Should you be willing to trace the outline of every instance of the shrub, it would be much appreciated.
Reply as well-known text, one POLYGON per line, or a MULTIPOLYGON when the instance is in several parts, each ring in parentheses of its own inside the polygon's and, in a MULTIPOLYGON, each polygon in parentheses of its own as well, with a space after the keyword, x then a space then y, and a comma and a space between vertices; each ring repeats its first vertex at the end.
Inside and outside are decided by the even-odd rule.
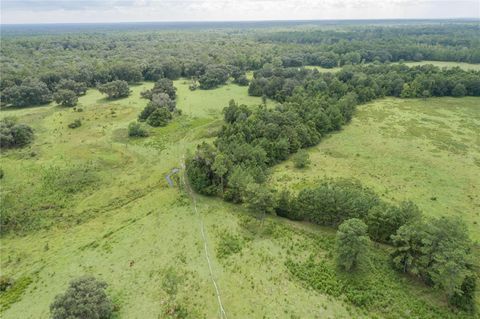
POLYGON ((57 104, 68 107, 72 107, 76 105, 78 101, 78 98, 75 92, 71 90, 65 89, 61 89, 54 94, 54 100, 57 104))
POLYGON ((131 122, 128 127, 128 135, 131 137, 144 137, 148 136, 148 131, 143 128, 138 122, 131 122))
POLYGON ((34 136, 32 128, 24 124, 17 124, 16 119, 11 117, 8 117, 0 120, 0 147, 5 148, 22 147, 28 144, 32 141, 34 136))
POLYGON ((96 319, 110 319, 113 311, 113 305, 105 291, 107 285, 104 281, 99 281, 93 277, 89 276, 84 276, 71 281, 67 290, 64 294, 57 295, 50 307, 51 315, 52 319, 83 319, 87 318, 96 319))
POLYGON ((73 129, 76 128, 80 127, 82 124, 80 119, 75 119, 72 123, 68 124, 68 127, 73 129))
POLYGON ((171 114, 167 109, 163 108, 157 108, 156 110, 151 113, 147 119, 147 123, 152 126, 156 127, 163 126, 167 125, 170 120, 172 119, 172 115, 171 114))
POLYGON ((308 166, 309 166, 310 162, 309 155, 307 151, 303 150, 300 150, 292 156, 292 160, 296 168, 304 168, 308 166))
POLYGON ((359 261, 366 253, 368 249, 369 241, 367 233, 367 227, 364 222, 356 218, 352 218, 347 220, 340 225, 337 232, 336 241, 336 246, 337 264, 342 268, 347 271, 354 269, 358 265, 359 261))
POLYGON ((4 292, 5 291, 12 286, 14 282, 12 278, 11 278, 7 276, 4 275, 0 276, 0 292, 4 292))

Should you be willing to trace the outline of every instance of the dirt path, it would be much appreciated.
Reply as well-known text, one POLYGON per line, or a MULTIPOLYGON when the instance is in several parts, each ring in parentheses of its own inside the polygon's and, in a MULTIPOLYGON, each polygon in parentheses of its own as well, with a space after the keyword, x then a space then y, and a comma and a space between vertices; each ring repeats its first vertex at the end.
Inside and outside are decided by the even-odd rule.
POLYGON ((219 306, 219 317, 222 319, 227 319, 227 316, 221 300, 221 296, 219 288, 214 275, 211 262, 208 251, 208 246, 206 234, 203 220, 202 215, 198 212, 196 200, 195 195, 187 181, 185 177, 185 165, 183 160, 181 166, 183 170, 183 174, 181 174, 182 182, 184 185, 187 192, 193 203, 195 212, 199 219, 201 232, 204 245, 204 249, 205 255, 208 265, 210 276, 215 289, 219 306))

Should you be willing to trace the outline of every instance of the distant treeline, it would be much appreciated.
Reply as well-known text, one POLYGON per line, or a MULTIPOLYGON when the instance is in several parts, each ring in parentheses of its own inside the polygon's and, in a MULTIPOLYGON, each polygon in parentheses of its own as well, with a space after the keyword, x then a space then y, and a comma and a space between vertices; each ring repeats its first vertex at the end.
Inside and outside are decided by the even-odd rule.
MULTIPOLYGON (((477 25, 473 23, 461 23, 441 24, 433 23, 428 25, 374 26, 358 25, 354 27, 342 24, 335 28, 321 29, 282 31, 275 29, 201 30, 196 32, 185 30, 175 32, 167 30, 159 32, 144 30, 97 32, 46 34, 34 36, 14 35, 2 39, 1 56, 2 75, 0 85, 2 105, 26 106, 48 103, 59 89, 64 89, 66 81, 76 81, 68 87, 93 87, 113 81, 123 81, 134 83, 145 80, 156 81, 162 78, 175 79, 182 77, 192 79, 202 89, 210 89, 222 84, 232 77, 240 84, 249 84, 244 75, 248 70, 261 70, 267 63, 277 67, 299 67, 307 65, 314 65, 330 68, 338 66, 378 62, 434 60, 449 61, 480 62, 480 43, 477 25)), ((69 93, 69 101, 75 98, 69 93)))

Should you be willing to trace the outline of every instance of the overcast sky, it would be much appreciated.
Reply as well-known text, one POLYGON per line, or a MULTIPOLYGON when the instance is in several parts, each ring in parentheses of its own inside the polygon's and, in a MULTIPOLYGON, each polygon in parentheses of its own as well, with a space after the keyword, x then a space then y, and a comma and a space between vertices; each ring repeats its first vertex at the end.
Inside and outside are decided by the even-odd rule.
POLYGON ((372 19, 395 18, 443 18, 480 17, 480 0, 324 0, 0 0, 1 6, 1 22, 6 24, 15 23, 54 23, 97 22, 129 22, 152 21, 202 21, 235 20, 287 20, 310 19, 372 19))

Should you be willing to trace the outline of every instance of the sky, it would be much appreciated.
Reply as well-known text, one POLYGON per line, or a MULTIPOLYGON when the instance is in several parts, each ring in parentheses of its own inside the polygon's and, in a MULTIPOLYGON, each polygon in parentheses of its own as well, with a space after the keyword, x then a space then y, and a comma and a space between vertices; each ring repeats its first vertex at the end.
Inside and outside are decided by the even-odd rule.
POLYGON ((407 19, 468 18, 480 18, 480 0, 323 0, 0 0, 1 18, 1 24, 50 23, 84 23, 107 22, 139 22, 162 21, 229 21, 264 20, 305 20, 340 19, 387 19, 398 18, 407 19))

